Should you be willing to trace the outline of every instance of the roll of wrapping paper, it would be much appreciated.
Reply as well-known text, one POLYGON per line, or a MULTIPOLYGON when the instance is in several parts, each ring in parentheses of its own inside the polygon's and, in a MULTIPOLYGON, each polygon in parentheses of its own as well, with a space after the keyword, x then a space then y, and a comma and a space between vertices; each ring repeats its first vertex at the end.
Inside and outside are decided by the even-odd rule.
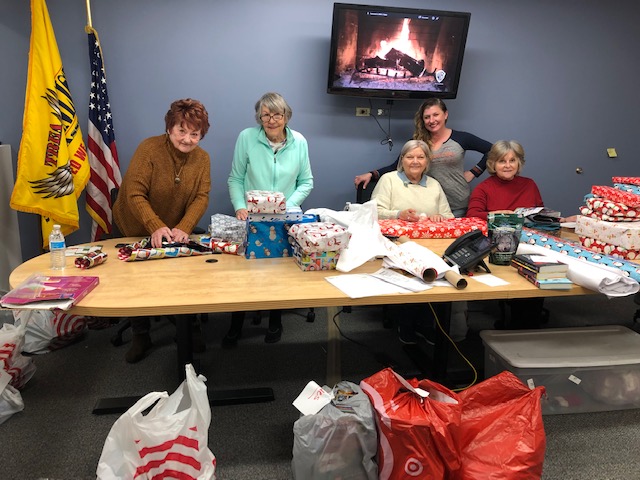
POLYGON ((453 270, 448 270, 450 271, 445 272, 444 277, 447 281, 457 289, 463 289, 467 287, 467 282, 465 278, 461 275, 453 270))
POLYGON ((211 239, 210 243, 210 247, 213 252, 220 253, 225 253, 239 255, 243 253, 242 248, 243 244, 239 242, 228 241, 224 241, 217 239, 211 239))
POLYGON ((76 268, 85 269, 91 268, 105 262, 107 259, 107 252, 97 251, 95 252, 91 252, 84 255, 75 259, 74 263, 76 268))
MULTIPOLYGON (((467 281, 458 273, 454 270, 447 270, 444 274, 444 278, 452 285, 457 289, 463 289, 467 287, 467 281)), ((428 268, 428 274, 431 280, 427 280, 426 275, 426 270, 425 273, 424 280, 429 282, 435 280, 437 277, 437 271, 432 268, 428 268)), ((398 243, 405 243, 412 240, 408 237, 403 236, 398 238, 398 243)))
POLYGON ((149 260, 167 258, 173 258, 189 256, 196 256, 210 254, 212 251, 200 251, 186 247, 170 247, 168 248, 134 249, 129 249, 125 248, 121 249, 118 256, 120 260, 129 261, 149 260))
MULTIPOLYGON (((426 282, 432 282, 437 279, 438 273, 436 269, 431 267, 423 267, 423 265, 419 265, 418 270, 411 268, 411 273, 413 273, 417 276, 421 278, 426 282)), ((402 236, 397 239, 398 243, 403 244, 409 242, 411 239, 405 236, 402 236)), ((410 265, 412 267, 415 265, 410 265)))

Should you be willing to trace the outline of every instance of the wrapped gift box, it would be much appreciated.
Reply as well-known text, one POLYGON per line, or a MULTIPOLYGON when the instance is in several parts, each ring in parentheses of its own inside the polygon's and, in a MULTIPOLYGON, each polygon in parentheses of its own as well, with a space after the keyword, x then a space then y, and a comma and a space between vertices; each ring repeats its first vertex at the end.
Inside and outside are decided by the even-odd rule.
POLYGON ((585 216, 578 216, 576 220, 575 232, 578 236, 589 237, 600 241, 606 244, 622 247, 628 250, 640 250, 640 221, 632 222, 610 222, 585 216))
POLYGON ((615 183, 614 186, 616 189, 631 193, 638 195, 640 195, 640 185, 634 185, 618 183, 615 183))
POLYGON ((631 185, 640 185, 640 177, 632 177, 616 176, 611 178, 613 183, 617 183, 631 185))
POLYGON ((249 216, 249 221, 258 221, 262 222, 271 221, 300 221, 303 217, 303 213, 301 207, 289 207, 286 209, 286 213, 282 214, 269 213, 251 214, 249 216))
POLYGON ((289 229, 294 225, 300 222, 305 223, 317 221, 316 215, 303 215, 302 218, 295 223, 288 221, 270 221, 266 222, 248 221, 247 236, 247 241, 245 253, 245 257, 249 259, 266 258, 289 257, 292 255, 292 246, 288 234, 289 229))
POLYGON ((245 193, 245 197, 247 205, 247 209, 250 214, 261 214, 265 213, 284 214, 286 213, 286 201, 283 193, 261 190, 250 190, 245 193))
POLYGON ((588 237, 580 236, 579 239, 581 244, 592 251, 602 253, 614 257, 628 260, 635 261, 640 259, 640 250, 631 250, 618 246, 606 243, 599 240, 588 237))
POLYGON ((614 187, 606 186, 592 186, 592 190, 591 193, 597 196, 623 204, 629 207, 640 207, 640 195, 635 194, 616 189, 614 187))
POLYGON ((312 223, 300 223, 292 226, 288 234, 300 245, 306 253, 318 253, 332 251, 338 251, 347 247, 350 237, 348 231, 343 227, 330 222, 316 222, 312 223))
POLYGON ((585 198, 586 206, 580 208, 582 215, 589 216, 593 218, 598 218, 607 221, 614 221, 631 222, 640 220, 640 209, 632 208, 621 203, 597 197, 585 198))
POLYGON ((245 221, 239 220, 235 217, 222 214, 215 214, 211 216, 209 228, 210 238, 230 242, 244 243, 246 241, 247 229, 247 225, 245 221))
POLYGON ((224 253, 237 255, 241 255, 244 253, 245 243, 218 240, 216 239, 210 239, 210 246, 211 250, 215 253, 224 253))
POLYGON ((310 253, 306 253, 301 245, 294 241, 293 248, 293 258, 300 268, 304 271, 335 270, 340 253, 337 251, 329 251, 310 253))
POLYGON ((422 221, 420 222, 412 222, 396 219, 391 219, 379 220, 380 229, 383 235, 391 237, 397 237, 406 236, 413 239, 432 238, 456 238, 473 230, 481 230, 483 234, 487 235, 487 221, 473 217, 466 218, 460 218, 448 219, 441 222, 422 221))

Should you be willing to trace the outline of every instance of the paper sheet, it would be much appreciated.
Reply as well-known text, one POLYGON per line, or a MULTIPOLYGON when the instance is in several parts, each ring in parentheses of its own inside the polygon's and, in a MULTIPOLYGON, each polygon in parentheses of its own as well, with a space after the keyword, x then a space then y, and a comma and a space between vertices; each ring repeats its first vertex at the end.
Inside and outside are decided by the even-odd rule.
POLYGON ((325 279, 351 298, 361 298, 389 294, 409 293, 412 291, 379 279, 367 274, 346 274, 329 277, 325 279))
POLYGON ((399 272, 386 268, 382 268, 370 275, 374 277, 387 282, 407 289, 414 292, 424 291, 432 288, 434 284, 428 284, 422 280, 414 276, 409 277, 399 272))
POLYGON ((510 283, 491 274, 483 274, 481 275, 475 275, 471 278, 479 282, 492 287, 508 285, 510 283))

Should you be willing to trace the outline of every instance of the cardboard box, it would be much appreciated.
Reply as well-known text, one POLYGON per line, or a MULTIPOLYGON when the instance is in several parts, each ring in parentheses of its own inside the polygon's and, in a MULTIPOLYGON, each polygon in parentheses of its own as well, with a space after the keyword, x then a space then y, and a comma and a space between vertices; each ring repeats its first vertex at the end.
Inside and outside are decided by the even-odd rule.
POLYGON ((480 332, 485 348, 485 378, 489 377, 508 369, 532 388, 542 385, 546 390, 546 396, 543 400, 542 409, 543 414, 556 414, 594 412, 627 409, 640 407, 640 334, 621 325, 576 328, 562 328, 535 330, 488 330, 480 332))
POLYGON ((335 270, 340 255, 338 251, 307 253, 305 253, 301 245, 294 241, 293 248, 293 256, 295 261, 303 271, 335 270))

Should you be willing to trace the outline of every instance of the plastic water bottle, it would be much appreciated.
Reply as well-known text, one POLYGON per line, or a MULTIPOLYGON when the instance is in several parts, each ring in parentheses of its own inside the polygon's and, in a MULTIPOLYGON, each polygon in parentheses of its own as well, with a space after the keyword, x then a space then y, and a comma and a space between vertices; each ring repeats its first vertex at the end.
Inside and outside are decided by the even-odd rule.
POLYGON ((66 266, 66 245, 64 236, 61 231, 60 225, 55 224, 49 237, 49 243, 51 262, 51 269, 56 270, 63 270, 66 266))

